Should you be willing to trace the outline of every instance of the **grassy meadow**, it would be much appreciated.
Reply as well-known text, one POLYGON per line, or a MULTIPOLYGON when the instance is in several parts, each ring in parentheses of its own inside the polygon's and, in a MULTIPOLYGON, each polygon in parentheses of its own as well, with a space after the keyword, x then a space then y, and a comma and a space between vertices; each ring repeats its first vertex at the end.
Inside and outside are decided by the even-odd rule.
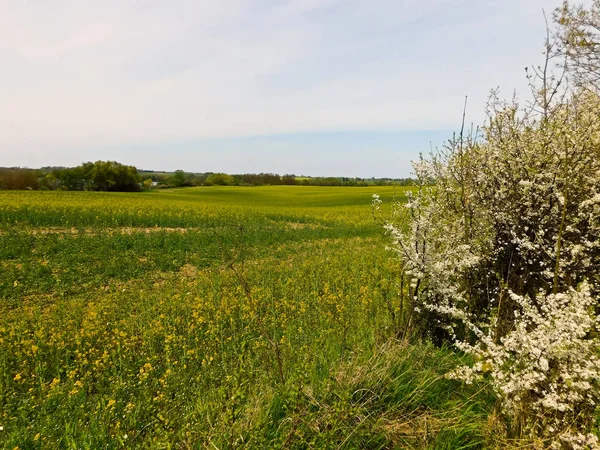
POLYGON ((493 400, 475 387, 469 389, 442 376, 459 361, 452 352, 417 343, 394 342, 402 306, 397 302, 399 261, 385 250, 386 239, 371 215, 371 195, 377 192, 384 200, 403 199, 403 188, 375 187, 363 188, 276 186, 251 188, 229 187, 189 188, 130 194, 120 193, 36 191, 0 191, 0 449, 91 448, 273 448, 290 449, 485 448, 492 442, 493 400))

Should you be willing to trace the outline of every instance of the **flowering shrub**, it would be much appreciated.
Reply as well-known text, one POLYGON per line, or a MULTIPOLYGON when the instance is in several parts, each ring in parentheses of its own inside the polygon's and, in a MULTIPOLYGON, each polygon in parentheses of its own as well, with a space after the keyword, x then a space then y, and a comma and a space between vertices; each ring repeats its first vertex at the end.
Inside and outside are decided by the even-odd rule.
POLYGON ((589 432, 581 431, 593 427, 594 415, 600 400, 600 360, 598 356, 598 341, 588 338, 590 333, 598 332, 600 324, 593 310, 596 301, 590 294, 589 285, 583 284, 579 291, 572 289, 565 293, 547 295, 541 302, 539 310, 529 297, 511 294, 512 299, 519 307, 514 329, 498 340, 493 334, 494 324, 493 319, 486 330, 472 329, 480 337, 474 346, 464 341, 456 343, 459 348, 472 355, 475 362, 472 366, 460 368, 449 376, 469 382, 487 377, 500 398, 505 413, 516 419, 516 426, 524 426, 528 432, 554 439, 556 448, 564 443, 576 448, 598 448, 598 436, 589 432))
MULTIPOLYGON (((600 98, 591 91, 579 91, 556 100, 547 96, 547 85, 526 109, 515 101, 504 103, 493 94, 489 103, 487 123, 482 129, 456 136, 439 152, 414 164, 420 187, 404 204, 397 204, 391 219, 384 224, 392 239, 392 247, 405 266, 401 285, 407 286, 410 305, 415 312, 414 328, 438 342, 451 341, 463 350, 477 357, 473 365, 452 374, 467 381, 488 377, 508 415, 519 430, 544 438, 552 436, 554 444, 584 448, 597 445, 597 437, 591 433, 600 396, 597 380, 599 376, 598 300, 600 291, 600 98)), ((378 211, 380 201, 376 198, 373 204, 378 211)))

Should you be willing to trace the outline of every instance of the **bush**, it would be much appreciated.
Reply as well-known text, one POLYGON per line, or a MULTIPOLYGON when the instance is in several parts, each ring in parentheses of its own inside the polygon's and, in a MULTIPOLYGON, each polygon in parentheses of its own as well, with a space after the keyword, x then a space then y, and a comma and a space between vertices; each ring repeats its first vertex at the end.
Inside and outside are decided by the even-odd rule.
MULTIPOLYGON (((415 312, 414 328, 438 342, 453 341, 462 349, 478 356, 478 363, 459 372, 465 379, 489 377, 508 417, 533 436, 554 437, 554 445, 593 446, 598 437, 590 434, 600 396, 598 382, 600 371, 596 354, 600 347, 597 331, 600 282, 600 97, 588 89, 559 96, 555 79, 544 79, 543 88, 535 92, 534 103, 524 108, 515 101, 501 102, 495 94, 490 98, 487 124, 480 130, 455 136, 442 150, 414 165, 420 188, 404 205, 398 204, 386 227, 393 239, 392 247, 406 266, 400 283, 407 287, 409 305, 415 312)), ((379 198, 373 201, 379 209, 379 198)))

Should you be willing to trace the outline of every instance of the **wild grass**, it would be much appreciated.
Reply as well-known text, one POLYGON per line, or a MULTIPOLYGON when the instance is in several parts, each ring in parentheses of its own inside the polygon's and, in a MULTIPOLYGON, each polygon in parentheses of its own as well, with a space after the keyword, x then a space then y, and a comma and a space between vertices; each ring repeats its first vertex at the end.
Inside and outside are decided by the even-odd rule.
POLYGON ((442 376, 461 361, 450 351, 417 343, 393 342, 394 314, 399 312, 396 280, 400 266, 385 250, 383 235, 371 219, 370 196, 375 191, 391 199, 392 188, 276 187, 252 188, 194 188, 135 194, 114 194, 79 192, 0 192, 0 445, 7 448, 481 448, 491 445, 488 418, 494 402, 480 387, 469 390, 442 376))

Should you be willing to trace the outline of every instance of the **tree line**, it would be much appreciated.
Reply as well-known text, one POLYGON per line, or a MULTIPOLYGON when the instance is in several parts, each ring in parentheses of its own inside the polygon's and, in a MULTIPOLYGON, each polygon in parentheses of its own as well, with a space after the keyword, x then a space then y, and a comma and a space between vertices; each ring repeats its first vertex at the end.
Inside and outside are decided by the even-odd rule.
POLYGON ((55 167, 47 167, 36 169, 13 167, 0 167, 0 190, 71 190, 136 192, 142 190, 190 186, 255 186, 278 185, 327 186, 409 185, 414 184, 414 180, 407 178, 394 179, 390 178, 315 177, 298 177, 293 174, 280 175, 272 173, 229 174, 208 172, 204 173, 195 173, 178 170, 174 172, 162 172, 139 170, 135 166, 124 165, 114 161, 87 162, 73 168, 55 167))
POLYGON ((0 168, 0 189, 11 190, 76 190, 133 192, 141 190, 140 179, 137 169, 133 166, 124 165, 113 161, 98 161, 94 162, 87 162, 72 168, 52 168, 48 167, 39 169, 19 168, 0 168))
MULTIPOLYGON (((161 186, 167 187, 192 186, 256 186, 279 185, 326 186, 365 186, 376 185, 380 186, 391 185, 412 185, 416 182, 410 178, 367 178, 345 177, 315 177, 297 176, 293 174, 280 175, 272 173, 262 173, 232 174, 208 172, 204 173, 189 173, 179 170, 171 174, 164 172, 153 172, 148 174, 151 180, 161 186)), ((141 176, 145 176, 144 170, 141 176)))

